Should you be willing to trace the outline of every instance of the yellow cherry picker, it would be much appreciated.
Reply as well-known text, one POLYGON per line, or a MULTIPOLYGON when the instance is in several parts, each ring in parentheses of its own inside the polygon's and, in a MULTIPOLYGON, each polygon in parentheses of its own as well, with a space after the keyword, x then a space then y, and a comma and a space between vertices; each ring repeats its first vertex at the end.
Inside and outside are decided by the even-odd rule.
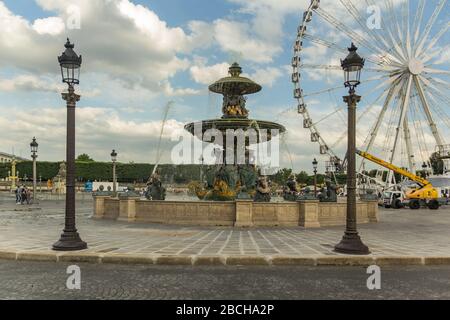
POLYGON ((385 206, 389 206, 397 209, 406 206, 417 211, 421 206, 425 206, 430 209, 435 210, 439 209, 440 205, 439 193, 427 179, 418 176, 406 170, 405 170, 363 151, 357 150, 356 153, 362 157, 372 162, 382 166, 390 170, 403 176, 416 183, 418 187, 409 190, 402 195, 401 191, 388 192, 389 196, 384 199, 385 206))

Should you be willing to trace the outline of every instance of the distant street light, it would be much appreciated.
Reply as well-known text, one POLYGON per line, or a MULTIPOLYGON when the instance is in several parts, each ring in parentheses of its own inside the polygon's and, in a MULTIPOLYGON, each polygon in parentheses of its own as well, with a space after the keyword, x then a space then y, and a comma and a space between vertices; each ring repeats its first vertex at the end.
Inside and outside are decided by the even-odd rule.
POLYGON ((35 137, 33 137, 32 141, 30 144, 31 152, 31 156, 33 160, 33 201, 36 197, 37 193, 37 176, 36 163, 38 147, 38 144, 35 137))
POLYGON ((365 255, 370 253, 368 247, 364 245, 359 236, 357 230, 356 199, 356 107, 361 97, 355 94, 355 89, 360 83, 361 72, 364 66, 365 60, 357 54, 357 47, 352 43, 347 57, 341 61, 341 65, 344 71, 345 81, 344 85, 349 89, 349 95, 344 97, 344 101, 348 106, 348 147, 347 158, 348 162, 347 169, 347 205, 346 228, 345 233, 340 243, 335 246, 335 251, 340 253, 365 255))
POLYGON ((63 93, 62 97, 67 103, 67 126, 66 149, 66 162, 67 166, 66 173, 66 197, 65 220, 65 226, 62 234, 59 240, 53 246, 53 250, 68 251, 82 250, 87 248, 86 242, 82 241, 76 229, 75 204, 75 114, 76 102, 80 100, 80 95, 75 94, 74 85, 79 83, 79 79, 82 57, 77 55, 73 50, 74 46, 68 38, 65 47, 65 51, 58 59, 61 69, 62 81, 68 84, 68 93, 63 93))
POLYGON ((315 157, 312 163, 314 172, 314 194, 317 198, 317 174, 318 162, 315 157))
POLYGON ((116 170, 117 153, 114 149, 113 151, 112 149, 111 158, 113 165, 113 197, 115 197, 117 196, 116 183, 117 183, 116 170))

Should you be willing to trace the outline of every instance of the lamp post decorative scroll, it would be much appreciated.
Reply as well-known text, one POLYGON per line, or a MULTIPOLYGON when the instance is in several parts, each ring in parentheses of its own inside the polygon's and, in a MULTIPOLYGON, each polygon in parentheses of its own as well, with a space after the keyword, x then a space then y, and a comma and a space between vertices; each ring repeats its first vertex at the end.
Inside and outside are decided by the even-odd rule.
POLYGON ((341 61, 341 65, 344 71, 345 81, 344 86, 349 89, 349 95, 343 97, 348 106, 348 147, 347 158, 348 162, 347 169, 347 203, 346 226, 345 233, 340 243, 335 246, 335 251, 340 253, 365 255, 370 253, 368 247, 362 242, 357 230, 356 195, 356 109, 357 103, 361 101, 361 96, 356 95, 355 90, 360 83, 361 72, 364 66, 365 60, 357 54, 357 47, 352 43, 347 57, 341 61))
POLYGON ((80 95, 75 93, 74 85, 79 83, 79 77, 82 57, 77 55, 74 51, 74 44, 71 44, 68 38, 65 46, 66 50, 58 59, 61 69, 62 81, 68 85, 68 93, 62 93, 62 99, 66 101, 67 107, 67 127, 66 150, 66 161, 67 165, 66 178, 66 198, 65 221, 65 226, 62 234, 59 240, 53 246, 53 250, 68 251, 82 250, 87 248, 86 242, 82 241, 76 229, 75 206, 75 112, 76 104, 80 99, 80 95))

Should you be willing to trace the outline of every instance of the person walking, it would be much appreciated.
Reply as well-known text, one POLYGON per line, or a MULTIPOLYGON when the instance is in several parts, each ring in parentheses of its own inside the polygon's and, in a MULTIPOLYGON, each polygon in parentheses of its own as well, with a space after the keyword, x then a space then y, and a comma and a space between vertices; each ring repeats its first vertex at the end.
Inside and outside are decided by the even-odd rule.
POLYGON ((21 190, 21 205, 23 205, 26 200, 26 188, 24 185, 21 190))
POLYGON ((31 189, 27 188, 26 189, 26 199, 27 205, 32 204, 32 193, 31 189))
POLYGON ((16 204, 20 204, 21 190, 19 186, 17 186, 15 192, 16 200, 16 204))

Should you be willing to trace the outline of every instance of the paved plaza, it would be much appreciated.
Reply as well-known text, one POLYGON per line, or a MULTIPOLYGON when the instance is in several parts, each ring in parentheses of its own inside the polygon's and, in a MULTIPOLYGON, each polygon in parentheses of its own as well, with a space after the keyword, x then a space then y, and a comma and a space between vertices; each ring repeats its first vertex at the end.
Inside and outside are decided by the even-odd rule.
POLYGON ((373 253, 367 257, 349 257, 332 252, 334 246, 343 236, 344 227, 332 227, 316 229, 292 228, 261 228, 189 227, 153 224, 141 224, 91 219, 92 211, 92 200, 88 198, 77 200, 77 226, 82 239, 88 243, 88 250, 70 253, 51 251, 51 245, 58 240, 64 224, 64 201, 41 201, 39 205, 25 206, 15 205, 13 199, 3 197, 0 201, 0 258, 23 260, 33 260, 161 264, 225 264, 229 265, 252 264, 302 264, 306 265, 337 264, 365 265, 373 263, 375 258, 377 264, 450 264, 450 208, 446 207, 436 211, 426 209, 414 211, 408 209, 400 210, 380 209, 380 223, 359 226, 360 235, 373 253))

